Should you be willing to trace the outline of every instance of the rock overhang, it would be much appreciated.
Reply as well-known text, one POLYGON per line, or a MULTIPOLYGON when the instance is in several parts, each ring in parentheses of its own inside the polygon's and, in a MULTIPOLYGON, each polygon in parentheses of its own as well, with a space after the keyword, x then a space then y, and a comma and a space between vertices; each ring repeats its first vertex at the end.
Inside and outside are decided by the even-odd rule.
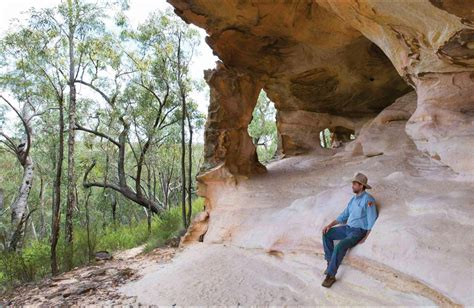
POLYGON ((208 169, 221 164, 233 174, 247 174, 262 171, 245 130, 254 106, 255 92, 264 89, 277 108, 277 124, 279 136, 279 151, 288 155, 295 155, 319 148, 318 132, 327 125, 348 123, 345 128, 358 132, 363 122, 374 117, 397 98, 415 89, 418 95, 417 109, 407 123, 407 132, 419 149, 451 166, 457 172, 474 172, 474 167, 465 152, 474 139, 473 133, 466 137, 466 132, 472 127, 473 101, 474 41, 473 4, 468 1, 442 0, 409 1, 353 0, 330 1, 326 0, 302 1, 244 1, 168 0, 175 8, 175 12, 184 20, 205 29, 208 35, 206 41, 222 62, 215 69, 228 76, 220 81, 220 89, 211 90, 211 104, 209 110, 219 115, 220 123, 229 123, 226 128, 213 122, 212 117, 208 118, 206 138, 208 169), (243 76, 257 86, 252 89, 242 87, 243 76), (304 116, 309 122, 294 120, 299 115, 304 116), (453 146, 449 140, 453 137, 460 142, 453 146), (280 121, 292 118, 292 125, 280 121), (456 136, 458 126, 461 137, 456 136))

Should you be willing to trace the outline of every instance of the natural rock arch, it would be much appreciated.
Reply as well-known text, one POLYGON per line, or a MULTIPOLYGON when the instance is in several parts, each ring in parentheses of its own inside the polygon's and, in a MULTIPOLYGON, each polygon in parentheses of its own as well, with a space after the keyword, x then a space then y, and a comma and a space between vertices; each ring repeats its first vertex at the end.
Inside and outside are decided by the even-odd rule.
MULTIPOLYGON (((285 113, 306 111, 355 118, 367 115, 373 117, 396 98, 408 92, 409 83, 418 93, 418 106, 407 125, 407 131, 420 149, 439 159, 459 172, 474 173, 474 167, 466 153, 474 144, 474 137, 472 131, 474 54, 473 49, 474 33, 472 17, 472 6, 469 2, 417 1, 396 2, 378 1, 327 1, 255 2, 249 1, 227 2, 168 0, 175 8, 175 12, 185 20, 206 29, 209 35, 207 41, 226 66, 248 76, 264 87, 279 111, 279 119, 285 119, 285 113), (397 79, 393 67, 404 80, 406 84, 397 79)), ((308 145, 299 143, 293 129, 291 133, 281 131, 283 147, 288 146, 288 154, 305 152, 308 145)), ((237 171, 238 175, 262 170, 256 162, 254 167, 244 166, 237 171)), ((245 141, 237 139, 233 142, 245 145, 245 141)))

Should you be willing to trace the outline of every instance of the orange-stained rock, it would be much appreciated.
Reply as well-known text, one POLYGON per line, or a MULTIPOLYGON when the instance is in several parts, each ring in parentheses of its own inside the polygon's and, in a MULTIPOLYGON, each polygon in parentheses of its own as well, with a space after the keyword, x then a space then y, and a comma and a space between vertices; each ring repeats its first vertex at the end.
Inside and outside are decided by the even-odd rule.
POLYGON ((265 172, 265 168, 258 160, 256 149, 248 133, 247 129, 252 117, 252 113, 262 86, 261 81, 251 75, 228 67, 219 61, 215 69, 205 71, 205 78, 210 87, 210 102, 205 131, 205 149, 204 153, 205 161, 204 169, 208 170, 222 163, 225 168, 231 173, 245 175, 265 172))
MULTIPOLYGON (((474 116, 472 111, 474 92, 472 77, 474 70, 474 2, 447 0, 394 1, 371 0, 256 1, 167 0, 175 7, 175 12, 185 20, 206 29, 208 36, 206 41, 227 67, 246 73, 257 81, 265 91, 276 107, 279 133, 279 153, 293 155, 319 149, 318 129, 324 129, 330 119, 345 119, 343 129, 354 129, 375 116, 397 98, 414 88, 418 94, 417 110, 408 124, 407 131, 419 148, 461 173, 474 173, 474 165, 466 152, 474 142, 474 116), (313 119, 310 125, 306 119, 313 119)), ((233 153, 248 152, 251 146, 244 132, 228 131, 225 135, 233 139, 232 145, 243 149, 233 153)), ((238 170, 250 171, 256 163, 252 161, 245 166, 229 168, 233 174, 238 170)), ((217 136, 215 132, 208 131, 205 142, 212 145, 217 136)), ((250 113, 248 102, 239 106, 250 113)), ((206 159, 212 157, 210 148, 206 159)))
POLYGON ((202 238, 205 234, 207 232, 209 216, 209 211, 205 210, 196 215, 190 226, 185 234, 181 238, 179 243, 179 247, 183 247, 187 244, 199 241, 202 241, 202 238))
MULTIPOLYGON (((206 29, 209 36, 205 39, 216 54, 227 67, 252 76, 266 92, 269 98, 274 102, 281 119, 287 118, 285 114, 292 111, 299 112, 307 119, 309 113, 316 113, 310 117, 318 118, 322 114, 329 116, 346 117, 350 123, 358 123, 373 117, 396 98, 408 92, 410 88, 397 73, 389 59, 385 56, 381 49, 333 12, 314 2, 309 1, 200 1, 168 0, 175 8, 175 12, 184 19, 206 29)), ((315 149, 319 144, 317 133, 306 138, 302 129, 299 136, 284 130, 285 124, 277 123, 283 129, 279 131, 281 140, 280 149, 281 154, 291 155, 315 149)), ((206 143, 212 144, 208 150, 212 152, 213 142, 217 137, 215 131, 209 131, 206 135, 206 143)), ((235 133, 241 140, 236 142, 248 147, 245 133, 235 133)), ((246 103, 237 105, 243 110, 251 111, 246 103)), ((215 165, 206 156, 206 161, 210 162, 210 167, 215 165)), ((214 99, 211 86, 211 104, 214 99)), ((313 128, 322 126, 314 123, 313 128)))

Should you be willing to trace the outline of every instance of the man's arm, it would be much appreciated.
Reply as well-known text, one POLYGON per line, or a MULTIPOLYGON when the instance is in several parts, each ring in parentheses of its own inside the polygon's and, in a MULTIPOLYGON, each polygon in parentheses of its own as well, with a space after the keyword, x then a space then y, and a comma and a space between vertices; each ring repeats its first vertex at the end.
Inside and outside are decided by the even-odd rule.
POLYGON ((367 214, 368 230, 371 230, 376 220, 378 215, 377 213, 377 209, 375 204, 375 200, 372 198, 371 197, 368 201, 367 210, 367 214))
POLYGON ((368 201, 367 212, 368 230, 366 234, 359 242, 359 244, 364 242, 369 235, 374 224, 378 216, 376 207, 375 202, 376 201, 372 198, 371 197, 368 201))
POLYGON ((343 212, 339 214, 335 220, 337 225, 338 222, 339 223, 344 223, 346 222, 348 218, 350 213, 349 212, 349 203, 346 207, 343 212))
POLYGON ((349 204, 348 204, 342 213, 339 214, 337 218, 323 228, 323 234, 324 234, 332 227, 336 225, 341 223, 345 223, 347 221, 349 214, 349 204))
POLYGON ((328 230, 332 227, 340 223, 336 220, 333 220, 333 221, 324 227, 323 228, 323 234, 327 233, 328 230))

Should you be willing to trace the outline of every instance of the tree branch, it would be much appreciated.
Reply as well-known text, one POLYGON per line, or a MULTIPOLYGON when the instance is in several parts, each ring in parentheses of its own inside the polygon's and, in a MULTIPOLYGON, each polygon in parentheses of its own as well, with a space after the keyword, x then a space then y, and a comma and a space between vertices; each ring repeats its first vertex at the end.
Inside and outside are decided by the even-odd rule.
POLYGON ((77 80, 74 82, 78 83, 83 84, 89 87, 101 95, 109 105, 113 107, 114 105, 111 99, 102 91, 91 83, 86 82, 82 80, 77 80))
POLYGON ((15 107, 2 95, 0 95, 0 98, 4 100, 14 111, 18 116, 22 122, 27 136, 27 139, 26 150, 23 155, 24 155, 22 159, 21 160, 23 166, 24 162, 28 156, 31 145, 31 135, 28 123, 15 107))
POLYGON ((87 132, 93 134, 97 136, 102 137, 108 140, 117 146, 120 147, 121 145, 120 143, 111 137, 103 133, 99 132, 98 131, 86 128, 76 123, 76 127, 75 130, 79 130, 87 132))

